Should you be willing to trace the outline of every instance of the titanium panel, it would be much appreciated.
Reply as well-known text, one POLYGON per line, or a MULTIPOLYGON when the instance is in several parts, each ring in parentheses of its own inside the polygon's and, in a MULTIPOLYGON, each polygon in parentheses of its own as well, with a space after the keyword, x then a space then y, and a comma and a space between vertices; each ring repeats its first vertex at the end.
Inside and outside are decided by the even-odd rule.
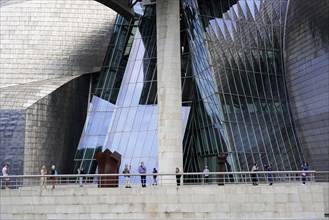
POLYGON ((285 43, 287 78, 288 87, 292 108, 292 112, 301 143, 302 149, 305 154, 305 159, 309 164, 312 170, 321 170, 325 171, 329 170, 329 162, 328 158, 329 152, 329 86, 329 28, 328 24, 329 16, 329 1, 316 0, 312 1, 302 0, 290 0, 287 14, 285 43))
POLYGON ((25 114, 25 110, 0 110, 0 164, 3 165, 9 162, 10 168, 10 175, 23 175, 24 155, 25 131, 25 120, 26 116, 25 114))

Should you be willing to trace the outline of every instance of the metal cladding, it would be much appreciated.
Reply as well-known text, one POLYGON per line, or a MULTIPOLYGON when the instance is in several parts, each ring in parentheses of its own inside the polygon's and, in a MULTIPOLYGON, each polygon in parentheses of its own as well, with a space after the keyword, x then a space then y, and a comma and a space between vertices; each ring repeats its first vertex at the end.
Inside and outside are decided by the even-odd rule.
POLYGON ((312 169, 325 171, 329 170, 329 159, 328 161, 329 150, 328 146, 329 140, 329 80, 328 76, 329 70, 329 28, 328 24, 329 16, 329 1, 325 1, 317 0, 313 1, 301 0, 302 1, 293 0, 289 2, 285 31, 285 64, 287 72, 286 76, 293 117, 302 148, 305 154, 305 159, 310 165, 312 169))
POLYGON ((55 0, 51 1, 23 0, 0 1, 1 56, 0 63, 1 67, 0 76, 0 124, 0 164, 11 162, 11 174, 38 174, 42 165, 49 166, 55 164, 60 173, 69 173, 86 115, 90 82, 90 75, 82 75, 99 71, 102 64, 109 40, 113 30, 116 13, 104 6, 94 1, 55 0))

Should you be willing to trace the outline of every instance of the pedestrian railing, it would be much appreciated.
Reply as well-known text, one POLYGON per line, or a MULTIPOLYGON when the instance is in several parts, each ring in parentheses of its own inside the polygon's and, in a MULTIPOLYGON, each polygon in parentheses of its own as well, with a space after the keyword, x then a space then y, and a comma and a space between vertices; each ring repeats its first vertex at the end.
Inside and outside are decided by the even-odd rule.
MULTIPOLYGON (((316 182, 329 182, 329 171, 273 171, 269 172, 265 171, 259 171, 257 172, 209 172, 209 176, 205 176, 204 173, 180 173, 180 179, 176 173, 162 173, 152 174, 154 173, 143 174, 141 175, 146 175, 147 186, 177 186, 180 180, 180 186, 189 185, 216 185, 239 184, 252 184, 255 180, 257 185, 266 184, 270 185, 274 184, 302 184, 303 182, 306 184, 312 184, 316 182), (303 178, 302 173, 307 173, 306 177, 303 178), (256 177, 252 177, 254 173, 256 177)), ((85 174, 81 175, 73 174, 67 174, 63 175, 13 175, 4 177, 0 176, 1 189, 4 189, 8 185, 10 189, 16 189, 30 187, 52 188, 75 187, 125 187, 127 182, 127 177, 129 176, 128 182, 131 187, 141 187, 140 179, 141 174, 85 174)))

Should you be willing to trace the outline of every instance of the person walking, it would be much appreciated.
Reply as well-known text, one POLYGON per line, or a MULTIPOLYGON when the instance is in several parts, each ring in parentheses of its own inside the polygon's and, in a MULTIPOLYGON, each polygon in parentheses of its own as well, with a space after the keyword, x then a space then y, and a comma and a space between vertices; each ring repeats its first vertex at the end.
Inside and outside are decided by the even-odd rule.
POLYGON ((209 171, 208 166, 205 166, 205 169, 203 170, 204 178, 204 183, 208 183, 209 175, 209 171))
POLYGON ((179 167, 176 167, 176 172, 175 170, 176 176, 176 182, 177 186, 180 186, 181 182, 181 176, 180 172, 181 174, 179 167))
MULTIPOLYGON (((151 185, 157 185, 157 175, 153 175, 153 184, 151 185)), ((156 168, 153 168, 153 174, 157 174, 158 172, 156 168)))
MULTIPOLYGON (((138 169, 138 173, 141 174, 146 174, 147 168, 146 170, 146 166, 145 166, 143 161, 142 161, 138 169)), ((142 187, 146 187, 146 175, 141 175, 141 181, 142 187)))
MULTIPOLYGON (((302 184, 305 185, 306 184, 307 174, 306 172, 302 172, 302 184)), ((302 166, 302 171, 307 171, 309 168, 309 166, 307 162, 305 162, 302 166)))
POLYGON ((4 179, 5 186, 5 190, 8 190, 9 189, 10 181, 9 176, 8 178, 9 174, 9 170, 10 166, 8 163, 2 168, 2 174, 5 178, 4 179))
POLYGON ((47 175, 47 170, 46 166, 43 165, 40 171, 41 176, 42 175, 40 179, 41 180, 40 184, 42 188, 46 188, 47 181, 47 177, 44 177, 44 175, 47 175))
MULTIPOLYGON (((270 186, 273 185, 273 174, 272 173, 268 173, 267 175, 269 184, 270 186)), ((272 164, 270 163, 266 164, 265 164, 264 168, 266 169, 264 170, 271 171, 272 171, 272 164)))
MULTIPOLYGON (((125 180, 125 188, 132 188, 130 185, 130 175, 126 175, 124 176, 125 180)), ((122 173, 125 174, 130 174, 130 168, 127 163, 126 165, 125 163, 125 167, 122 173)))
POLYGON ((52 183, 52 189, 55 189, 55 176, 58 175, 57 172, 55 165, 52 165, 51 175, 53 175, 53 177, 51 177, 52 183))
POLYGON ((257 163, 253 163, 255 164, 253 165, 251 170, 252 174, 251 173, 252 183, 255 187, 256 186, 259 184, 257 183, 258 181, 256 172, 258 171, 258 167, 257 163))

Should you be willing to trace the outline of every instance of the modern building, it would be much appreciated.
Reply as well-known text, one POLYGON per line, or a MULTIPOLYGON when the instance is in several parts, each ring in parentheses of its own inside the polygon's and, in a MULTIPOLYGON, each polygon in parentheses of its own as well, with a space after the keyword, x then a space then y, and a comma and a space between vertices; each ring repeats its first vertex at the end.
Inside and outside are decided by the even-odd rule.
POLYGON ((226 171, 248 171, 255 161, 261 168, 267 163, 272 163, 274 170, 299 170, 303 162, 307 161, 313 170, 329 170, 328 151, 329 138, 328 83, 329 68, 328 29, 329 0, 222 0, 218 1, 196 0, 143 1, 134 5, 135 16, 128 9, 112 7, 124 16, 118 15, 102 1, 66 1, 55 0, 51 3, 37 0, 1 0, 1 92, 0 163, 10 162, 16 174, 37 174, 42 164, 56 164, 61 173, 75 172, 81 166, 89 173, 97 172, 97 163, 94 158, 95 153, 108 149, 122 154, 122 169, 125 164, 131 164, 135 173, 140 162, 144 161, 150 173, 153 167, 158 167, 160 172, 174 172, 174 167, 179 166, 186 172, 201 172, 206 164, 212 171, 216 171, 216 161, 219 154, 227 154, 226 171))

